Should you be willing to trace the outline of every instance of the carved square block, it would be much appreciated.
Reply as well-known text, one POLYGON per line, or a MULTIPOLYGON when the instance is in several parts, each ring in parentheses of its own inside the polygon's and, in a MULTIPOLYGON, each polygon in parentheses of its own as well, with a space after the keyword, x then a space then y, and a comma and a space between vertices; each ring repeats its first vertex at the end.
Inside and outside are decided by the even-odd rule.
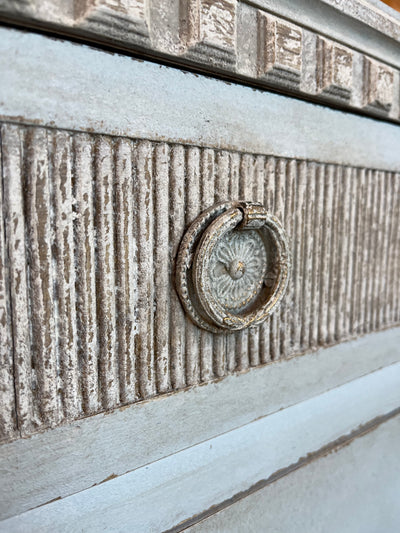
POLYGON ((123 38, 127 42, 131 42, 148 46, 150 44, 147 13, 148 9, 148 0, 75 0, 74 7, 74 15, 76 25, 81 26, 97 33, 105 33, 111 36, 119 39, 123 38))
POLYGON ((230 63, 235 62, 236 54, 236 0, 181 0, 180 7, 180 31, 181 39, 185 52, 189 51, 190 55, 197 55, 197 54, 209 56, 212 62, 219 59, 224 62, 230 63))
POLYGON ((297 88, 300 83, 302 63, 302 29, 285 21, 279 20, 262 12, 258 12, 258 65, 259 77, 291 86, 295 85, 297 88))
POLYGON ((364 57, 363 98, 364 107, 371 108, 384 113, 388 113, 390 110, 393 102, 394 94, 394 76, 393 69, 368 57, 364 57))
POLYGON ((353 69, 353 55, 351 51, 333 42, 317 36, 317 60, 316 71, 317 91, 343 100, 349 100, 351 96, 353 69))

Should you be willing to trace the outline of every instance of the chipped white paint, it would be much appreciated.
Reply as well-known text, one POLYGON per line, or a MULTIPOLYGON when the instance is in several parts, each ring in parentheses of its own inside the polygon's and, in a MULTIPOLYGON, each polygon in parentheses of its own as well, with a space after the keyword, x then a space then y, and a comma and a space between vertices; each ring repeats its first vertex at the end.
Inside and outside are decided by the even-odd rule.
POLYGON ((353 55, 351 51, 323 38, 317 37, 317 87, 318 91, 336 96, 345 100, 350 100, 353 85, 353 55))
POLYGON ((302 65, 302 31, 299 27, 267 15, 259 10, 258 15, 258 46, 259 76, 264 77, 274 83, 292 86, 296 86, 300 85, 302 65))
POLYGON ((221 47, 232 48, 235 46, 236 15, 235 11, 236 7, 236 0, 219 0, 215 1, 205 0, 201 0, 200 13, 201 11, 201 20, 200 25, 201 39, 221 47))
MULTIPOLYGON (((13 376, 14 370, 13 355, 11 315, 9 291, 10 280, 8 260, 6 261, 7 253, 4 226, 4 213, 0 213, 0 218, 0 340, 0 404, 1 408, 0 415, 0 431, 4 435, 14 436, 16 432, 16 414, 15 397, 12 391, 14 384, 14 380, 13 376)), ((3 206, 3 187, 0 187, 0 206, 3 206)), ((2 160, 0 151, 0 171, 2 176, 2 160)))
POLYGON ((5 0, 0 6, 0 15, 28 24, 50 25, 51 29, 86 39, 104 42, 113 46, 166 57, 178 64, 198 65, 211 72, 217 69, 240 79, 256 79, 260 85, 286 88, 296 93, 362 110, 368 114, 387 116, 396 121, 400 120, 399 98, 400 94, 398 45, 400 33, 400 22, 394 11, 391 17, 381 9, 364 0, 356 0, 349 4, 341 0, 319 0, 315 7, 304 0, 299 0, 294 4, 288 0, 255 0, 251 3, 239 0, 128 0, 58 0, 53 2, 34 0, 19 1, 5 0), (375 57, 381 66, 378 73, 365 76, 363 82, 362 63, 375 57), (392 83, 381 69, 393 74, 392 83), (352 70, 353 79, 348 78, 352 70), (391 82, 394 88, 388 89, 391 82))
POLYGON ((366 57, 364 60, 364 85, 365 89, 364 96, 364 105, 373 107, 382 112, 388 112, 392 105, 394 98, 394 74, 393 69, 366 57))

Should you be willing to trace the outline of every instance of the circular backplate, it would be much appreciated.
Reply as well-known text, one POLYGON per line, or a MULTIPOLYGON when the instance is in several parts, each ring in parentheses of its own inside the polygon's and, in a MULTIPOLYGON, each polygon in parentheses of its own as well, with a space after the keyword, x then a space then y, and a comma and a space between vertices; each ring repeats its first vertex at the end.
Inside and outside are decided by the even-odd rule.
POLYGON ((188 229, 182 241, 177 258, 176 269, 177 290, 186 311, 197 325, 204 329, 217 333, 225 333, 258 325, 268 317, 281 299, 286 289, 290 270, 290 255, 286 235, 278 220, 267 212, 260 204, 245 202, 224 202, 216 205, 201 214, 188 229))

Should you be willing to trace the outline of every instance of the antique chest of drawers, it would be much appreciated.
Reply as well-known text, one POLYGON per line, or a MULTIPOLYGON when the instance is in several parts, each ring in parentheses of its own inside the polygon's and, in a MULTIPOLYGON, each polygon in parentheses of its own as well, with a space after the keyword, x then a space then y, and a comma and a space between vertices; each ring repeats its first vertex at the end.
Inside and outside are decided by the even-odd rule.
POLYGON ((0 339, 0 413, 1 531, 153 531, 394 532, 400 529, 400 417, 400 16, 377 1, 301 0, 295 2, 267 0, 92 0, 44 2, 0 1, 0 339))

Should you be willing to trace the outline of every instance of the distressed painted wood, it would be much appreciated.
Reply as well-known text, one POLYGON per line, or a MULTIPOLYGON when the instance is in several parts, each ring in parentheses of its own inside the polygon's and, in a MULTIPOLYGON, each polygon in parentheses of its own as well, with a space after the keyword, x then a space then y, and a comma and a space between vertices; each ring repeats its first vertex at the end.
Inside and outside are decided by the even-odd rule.
POLYGON ((349 50, 335 43, 321 37, 317 37, 317 54, 316 77, 316 83, 318 92, 342 99, 346 101, 350 100, 353 86, 353 53, 349 50))
MULTIPOLYGON (((14 360, 8 354, 4 371, 7 404, 13 405, 15 390, 6 384, 15 371, 18 427, 23 435, 70 420, 171 391, 205 382, 273 360, 285 358, 397 324, 399 320, 399 301, 381 297, 387 286, 395 286, 399 276, 399 238, 392 233, 399 225, 399 197, 387 195, 400 181, 398 173, 252 154, 240 154, 212 149, 6 124, 2 126, 3 180, 5 195, 5 247, 11 251, 5 263, 5 283, 11 287, 9 308, 19 312, 11 317, 14 360), (288 235, 293 262, 293 275, 279 310, 273 316, 268 325, 229 335, 220 336, 198 329, 183 312, 176 298, 174 282, 175 254, 185 226, 224 195, 226 200, 236 200, 232 193, 251 202, 259 200, 280 219, 288 235), (352 195, 353 209, 360 214, 360 221, 344 208, 352 195), (310 201, 318 211, 318 224, 313 223, 310 201), (312 337, 304 329, 308 323, 317 331, 312 337), (191 184, 183 196, 184 175, 191 184), (353 267, 347 268, 350 249, 353 267), (240 187, 231 188, 236 179, 240 187)), ((12 424, 8 423, 3 439, 15 437, 12 424)))
POLYGON ((258 28, 259 68, 259 76, 265 78, 278 85, 298 87, 301 79, 302 63, 302 33, 301 28, 294 25, 267 15, 259 10, 258 14, 259 24, 258 28))
POLYGON ((177 523, 199 513, 304 460, 306 455, 328 447, 351 431, 375 417, 393 416, 399 407, 398 330, 400 319, 400 174, 399 129, 384 120, 399 121, 399 97, 398 20, 371 20, 372 10, 357 0, 347 9, 340 0, 320 0, 316 17, 302 0, 285 12, 287 2, 220 0, 84 0, 53 3, 19 0, 0 5, 0 19, 40 27, 213 72, 379 117, 379 122, 251 89, 16 30, 0 29, 0 64, 7 82, 0 87, 0 422, 3 517, 29 512, 0 524, 0 529, 36 529, 70 528, 71 507, 81 513, 80 523, 91 527, 149 528, 186 527, 177 523), (240 199, 260 202, 281 219, 290 238, 294 272, 283 304, 264 325, 233 334, 216 335, 198 329, 183 311, 175 290, 175 258, 183 233, 200 212, 219 201, 240 199), (328 31, 322 22, 326 13, 336 13, 338 24, 328 31), (164 502, 154 512, 154 500, 164 502), (210 487, 197 493, 192 487, 210 487))
MULTIPOLYGON (((0 186, 0 340, 0 403, 1 407, 0 416, 0 439, 14 436, 16 432, 16 414, 15 397, 13 393, 14 383, 14 368, 12 338, 11 314, 9 290, 10 278, 7 266, 8 262, 4 228, 4 214, 5 207, 3 197, 3 188, 0 186)), ((2 174, 2 159, 0 154, 0 171, 2 174)))
POLYGON ((288 90, 302 97, 308 97, 398 121, 400 120, 400 61, 398 51, 400 36, 400 18, 394 11, 387 13, 383 4, 379 10, 375 5, 356 0, 350 3, 344 1, 320 0, 317 9, 306 0, 299 1, 295 4, 273 0, 163 0, 58 0, 54 2, 43 2, 39 0, 4 0, 0 6, 0 18, 28 25, 33 24, 91 41, 102 42, 117 48, 166 58, 177 64, 195 66, 210 72, 218 71, 241 80, 251 80, 262 86, 288 90))

